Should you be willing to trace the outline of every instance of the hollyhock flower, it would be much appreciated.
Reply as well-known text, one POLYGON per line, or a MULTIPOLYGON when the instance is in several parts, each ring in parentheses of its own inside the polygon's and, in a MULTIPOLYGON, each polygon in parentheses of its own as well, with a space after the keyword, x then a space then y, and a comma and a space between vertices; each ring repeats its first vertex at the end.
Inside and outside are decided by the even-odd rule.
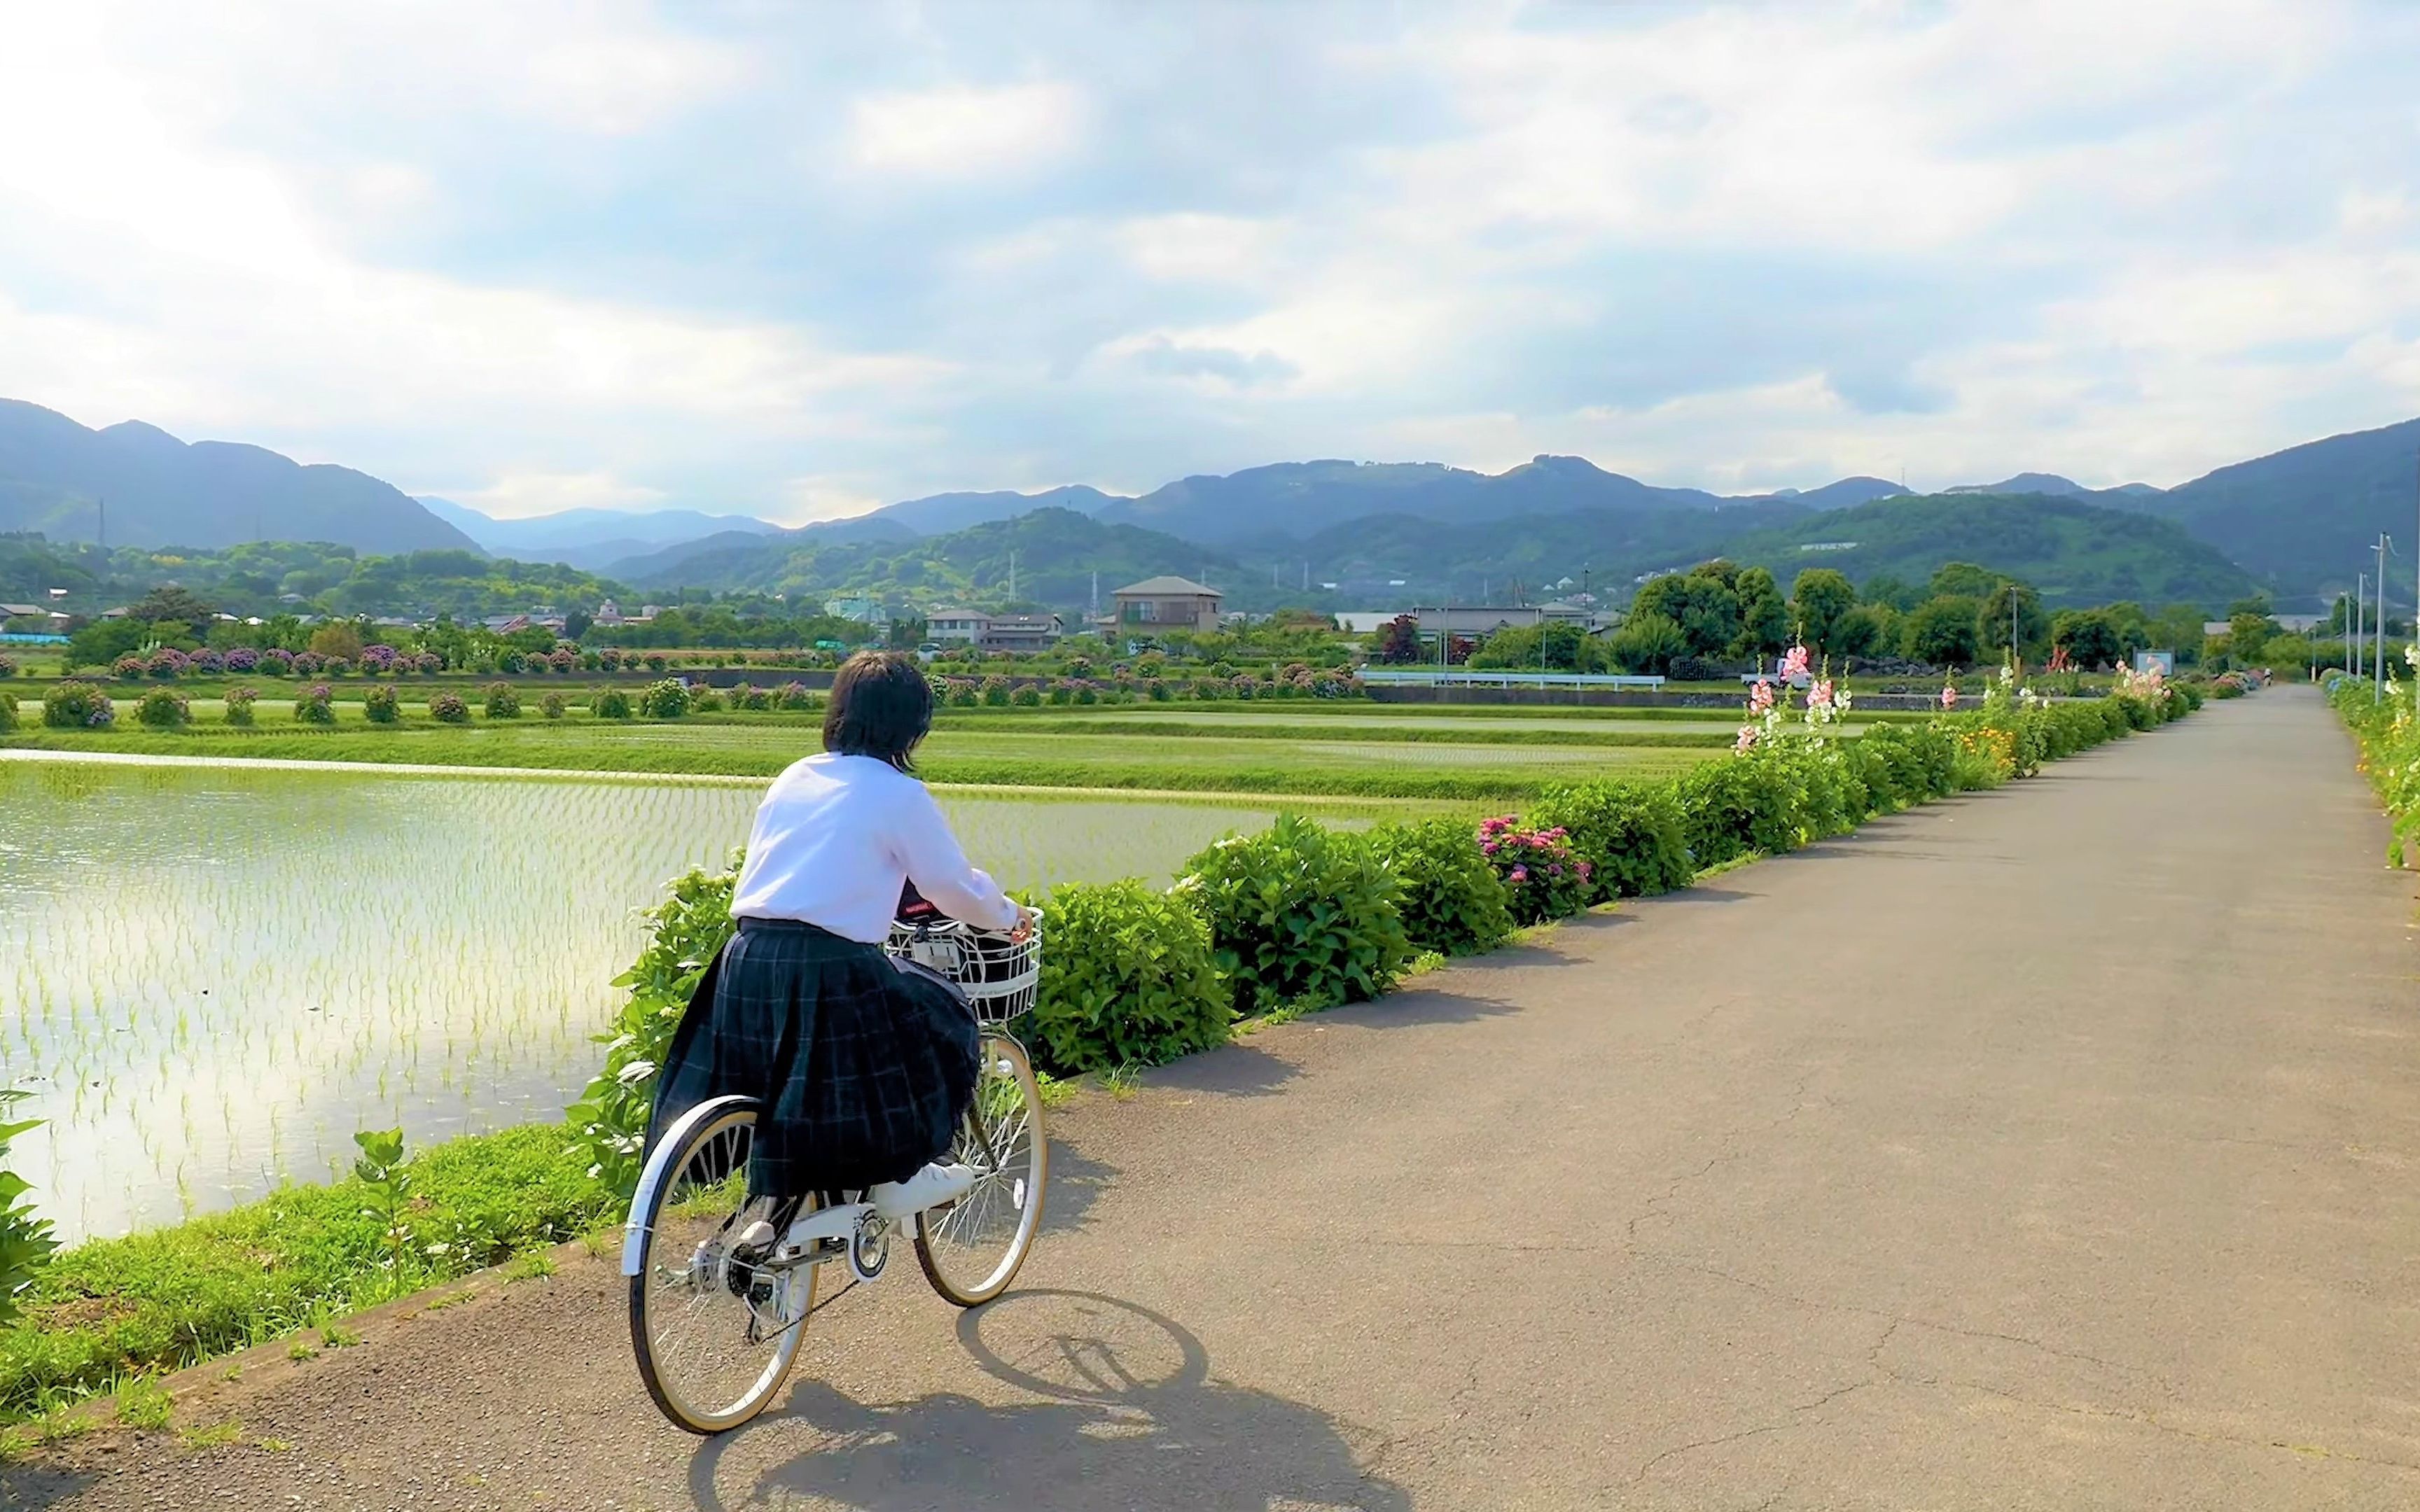
POLYGON ((1809 654, 1807 647, 1801 644, 1792 646, 1786 653, 1782 666, 1782 676, 1787 680, 1794 682, 1796 678, 1807 674, 1809 670, 1809 654))
POLYGON ((1768 680, 1761 678, 1752 686, 1749 705, 1751 713, 1760 716, 1773 707, 1775 700, 1774 685, 1768 680))
POLYGON ((1754 724, 1745 724, 1740 727, 1733 748, 1735 753, 1745 753, 1754 747, 1758 740, 1760 732, 1754 724))
POLYGON ((1960 700, 1957 688, 1954 683, 1946 683, 1940 698, 1941 707, 1946 710, 1954 708, 1960 700))

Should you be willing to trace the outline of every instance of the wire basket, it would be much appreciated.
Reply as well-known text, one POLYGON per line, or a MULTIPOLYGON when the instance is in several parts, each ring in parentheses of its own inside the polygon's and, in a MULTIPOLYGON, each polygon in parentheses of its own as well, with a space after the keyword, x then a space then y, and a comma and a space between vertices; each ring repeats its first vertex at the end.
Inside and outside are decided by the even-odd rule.
POLYGON ((977 930, 958 920, 894 923, 885 947, 889 953, 929 968, 959 985, 977 1019, 987 1026, 1001 1026, 1032 1009, 1037 996, 1041 954, 1041 925, 1038 910, 1032 929, 1023 942, 1013 941, 1008 934, 977 930))

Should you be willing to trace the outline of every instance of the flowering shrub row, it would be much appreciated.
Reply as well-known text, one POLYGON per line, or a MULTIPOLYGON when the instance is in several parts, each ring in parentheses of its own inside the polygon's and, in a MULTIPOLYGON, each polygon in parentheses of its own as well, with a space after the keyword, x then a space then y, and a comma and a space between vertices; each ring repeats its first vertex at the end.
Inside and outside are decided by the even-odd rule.
MULTIPOLYGON (((2415 711, 2415 694, 2420 692, 2420 680, 2408 687, 2399 679, 2389 681, 2381 693, 2373 679, 2340 673, 2328 679, 2329 697, 2357 740, 2360 766, 2374 786, 2391 822, 2388 864, 2401 868, 2420 862, 2420 711, 2415 711)), ((2420 674, 2420 658, 2406 652, 2407 666, 2420 674)))
POLYGON ((1077 676, 1018 683, 997 673, 980 679, 945 675, 933 678, 937 702, 957 707, 1064 705, 1145 702, 1357 698, 1366 691, 1357 674, 1295 664, 1269 679, 1248 673, 1227 676, 1208 675, 1178 679, 1128 675, 1105 680, 1077 676))
MULTIPOLYGON (((2184 712, 2194 699, 2147 687, 2117 699, 2057 703, 1994 693, 1980 709, 1918 725, 1881 725, 1855 740, 1838 738, 1837 717, 1848 702, 1817 685, 1810 714, 1771 689, 1751 703, 1761 728, 1743 749, 1665 781, 1594 780, 1549 790, 1526 818, 1492 817, 1474 827, 1443 818, 1355 835, 1288 814, 1261 833, 1230 838, 1202 852, 1165 895, 1133 883, 1060 886, 1045 898, 1047 944, 1038 1002, 1021 1034, 1046 1069, 1063 1074, 1162 1061, 1226 1041, 1234 1017, 1377 997, 1395 986, 1417 951, 1466 954, 1497 947, 1521 923, 1568 916, 1601 899, 1661 893, 1748 853, 1780 853, 1854 827, 1869 816, 2015 776, 2020 750, 2060 756, 2184 712)), ((732 875, 694 872, 674 883, 638 962, 617 981, 630 995, 605 1042, 605 1066, 569 1113, 597 1179, 625 1193, 636 1180, 655 1072, 700 975, 729 936, 732 875)))

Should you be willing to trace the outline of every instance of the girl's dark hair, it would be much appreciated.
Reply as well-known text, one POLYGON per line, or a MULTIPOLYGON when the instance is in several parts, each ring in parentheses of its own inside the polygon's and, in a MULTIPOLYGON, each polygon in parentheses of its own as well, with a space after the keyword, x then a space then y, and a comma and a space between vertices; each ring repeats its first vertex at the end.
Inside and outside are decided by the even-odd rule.
POLYGON ((912 771, 910 753, 930 729, 933 703, 930 686, 918 661, 904 653, 864 651, 851 656, 836 672, 823 726, 824 747, 833 753, 870 756, 905 772, 912 771))

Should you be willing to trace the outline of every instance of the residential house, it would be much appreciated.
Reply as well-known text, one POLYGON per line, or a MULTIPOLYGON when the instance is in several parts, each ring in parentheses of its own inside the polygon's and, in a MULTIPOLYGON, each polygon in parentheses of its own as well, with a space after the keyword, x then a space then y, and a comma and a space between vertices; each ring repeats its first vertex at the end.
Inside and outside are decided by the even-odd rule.
POLYGON ((978 643, 986 651, 1010 652, 1033 652, 1047 649, 1063 635, 1063 623, 1057 614, 1019 613, 988 616, 978 643))
POLYGON ((933 608, 925 616, 927 640, 941 645, 980 645, 992 621, 990 616, 979 610, 954 606, 933 608))
POLYGON ((1151 579, 1113 591, 1114 609, 1103 627, 1130 634, 1174 630, 1211 632, 1219 628, 1222 594, 1218 590, 1180 577, 1165 576, 1151 579))

